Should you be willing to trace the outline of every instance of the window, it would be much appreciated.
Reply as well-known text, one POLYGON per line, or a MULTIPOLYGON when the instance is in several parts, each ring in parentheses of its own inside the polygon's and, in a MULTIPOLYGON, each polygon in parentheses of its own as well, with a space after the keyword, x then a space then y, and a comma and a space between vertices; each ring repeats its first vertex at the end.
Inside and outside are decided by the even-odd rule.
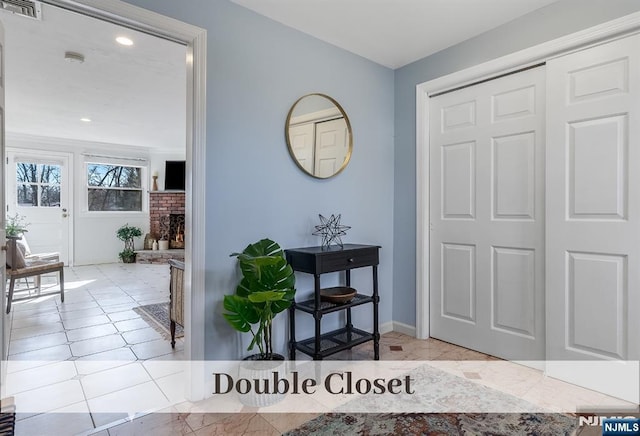
POLYGON ((61 166, 57 165, 21 162, 17 162, 16 167, 17 205, 21 207, 60 207, 60 202, 61 166))
POLYGON ((142 167, 104 164, 87 163, 88 211, 143 211, 143 206, 142 167))

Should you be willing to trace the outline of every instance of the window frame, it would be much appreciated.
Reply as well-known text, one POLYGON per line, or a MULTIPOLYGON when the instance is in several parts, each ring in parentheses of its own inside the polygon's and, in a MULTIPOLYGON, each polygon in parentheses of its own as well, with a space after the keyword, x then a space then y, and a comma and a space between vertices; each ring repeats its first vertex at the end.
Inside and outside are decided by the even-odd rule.
POLYGON ((83 192, 83 202, 82 213, 88 216, 107 216, 120 215, 135 216, 144 215, 149 213, 149 206, 148 195, 144 194, 148 192, 148 161, 132 162, 115 162, 108 159, 92 159, 90 160, 85 160, 82 167, 84 184, 82 188, 83 192), (89 174, 88 167, 91 165, 101 165, 119 167, 131 167, 140 169, 140 180, 141 178, 140 188, 101 187, 89 186, 89 174), (91 189, 104 190, 137 191, 141 191, 141 210, 89 210, 89 192, 91 189))

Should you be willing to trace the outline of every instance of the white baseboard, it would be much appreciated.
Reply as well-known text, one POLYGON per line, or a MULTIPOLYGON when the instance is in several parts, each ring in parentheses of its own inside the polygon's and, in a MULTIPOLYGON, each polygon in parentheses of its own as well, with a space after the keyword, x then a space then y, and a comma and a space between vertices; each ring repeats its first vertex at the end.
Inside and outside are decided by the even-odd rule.
POLYGON ((414 326, 409 325, 396 321, 392 321, 393 327, 393 331, 407 335, 411 337, 416 337, 416 327, 414 326))
POLYGON ((395 331, 394 330, 394 325, 393 321, 391 321, 379 325, 379 332, 381 335, 395 331))
POLYGON ((395 332, 401 333, 412 337, 416 337, 416 327, 412 326, 396 321, 392 321, 381 324, 379 327, 379 331, 381 335, 386 333, 395 332))

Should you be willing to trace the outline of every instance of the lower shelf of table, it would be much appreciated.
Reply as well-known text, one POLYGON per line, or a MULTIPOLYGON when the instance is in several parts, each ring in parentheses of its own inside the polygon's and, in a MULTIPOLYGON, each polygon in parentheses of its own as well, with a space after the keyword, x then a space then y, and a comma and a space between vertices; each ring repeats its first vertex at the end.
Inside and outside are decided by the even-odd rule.
MULTIPOLYGON (((355 328, 347 329, 346 327, 320 335, 320 349, 319 356, 325 357, 350 348, 374 339, 374 335, 365 331, 355 328)), ((310 356, 315 356, 315 338, 311 338, 296 342, 295 346, 296 350, 300 351, 310 356)))

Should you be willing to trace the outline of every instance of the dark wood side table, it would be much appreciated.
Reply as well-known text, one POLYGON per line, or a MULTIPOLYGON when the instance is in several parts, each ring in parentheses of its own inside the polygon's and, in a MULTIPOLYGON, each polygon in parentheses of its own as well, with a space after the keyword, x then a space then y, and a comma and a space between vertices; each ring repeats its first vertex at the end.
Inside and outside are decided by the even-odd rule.
POLYGON ((286 250, 286 257, 293 270, 314 275, 314 295, 312 299, 300 302, 294 302, 289 309, 290 340, 289 349, 291 360, 295 360, 297 350, 311 356, 316 360, 320 360, 328 356, 371 340, 374 344, 374 359, 379 361, 379 346, 378 307, 379 301, 377 271, 379 260, 379 246, 352 244, 346 244, 342 247, 336 246, 327 247, 305 247, 286 250), (373 275, 373 289, 371 295, 363 294, 359 291, 351 301, 337 304, 321 300, 320 276, 325 273, 344 271, 346 276, 345 285, 351 288, 351 269, 371 266, 373 275), (356 328, 352 324, 351 310, 354 306, 372 303, 373 313, 373 334, 356 328), (315 322, 315 337, 296 342, 295 319, 297 310, 313 315, 315 322), (346 323, 345 327, 326 333, 321 333, 321 322, 323 315, 346 309, 346 323))

